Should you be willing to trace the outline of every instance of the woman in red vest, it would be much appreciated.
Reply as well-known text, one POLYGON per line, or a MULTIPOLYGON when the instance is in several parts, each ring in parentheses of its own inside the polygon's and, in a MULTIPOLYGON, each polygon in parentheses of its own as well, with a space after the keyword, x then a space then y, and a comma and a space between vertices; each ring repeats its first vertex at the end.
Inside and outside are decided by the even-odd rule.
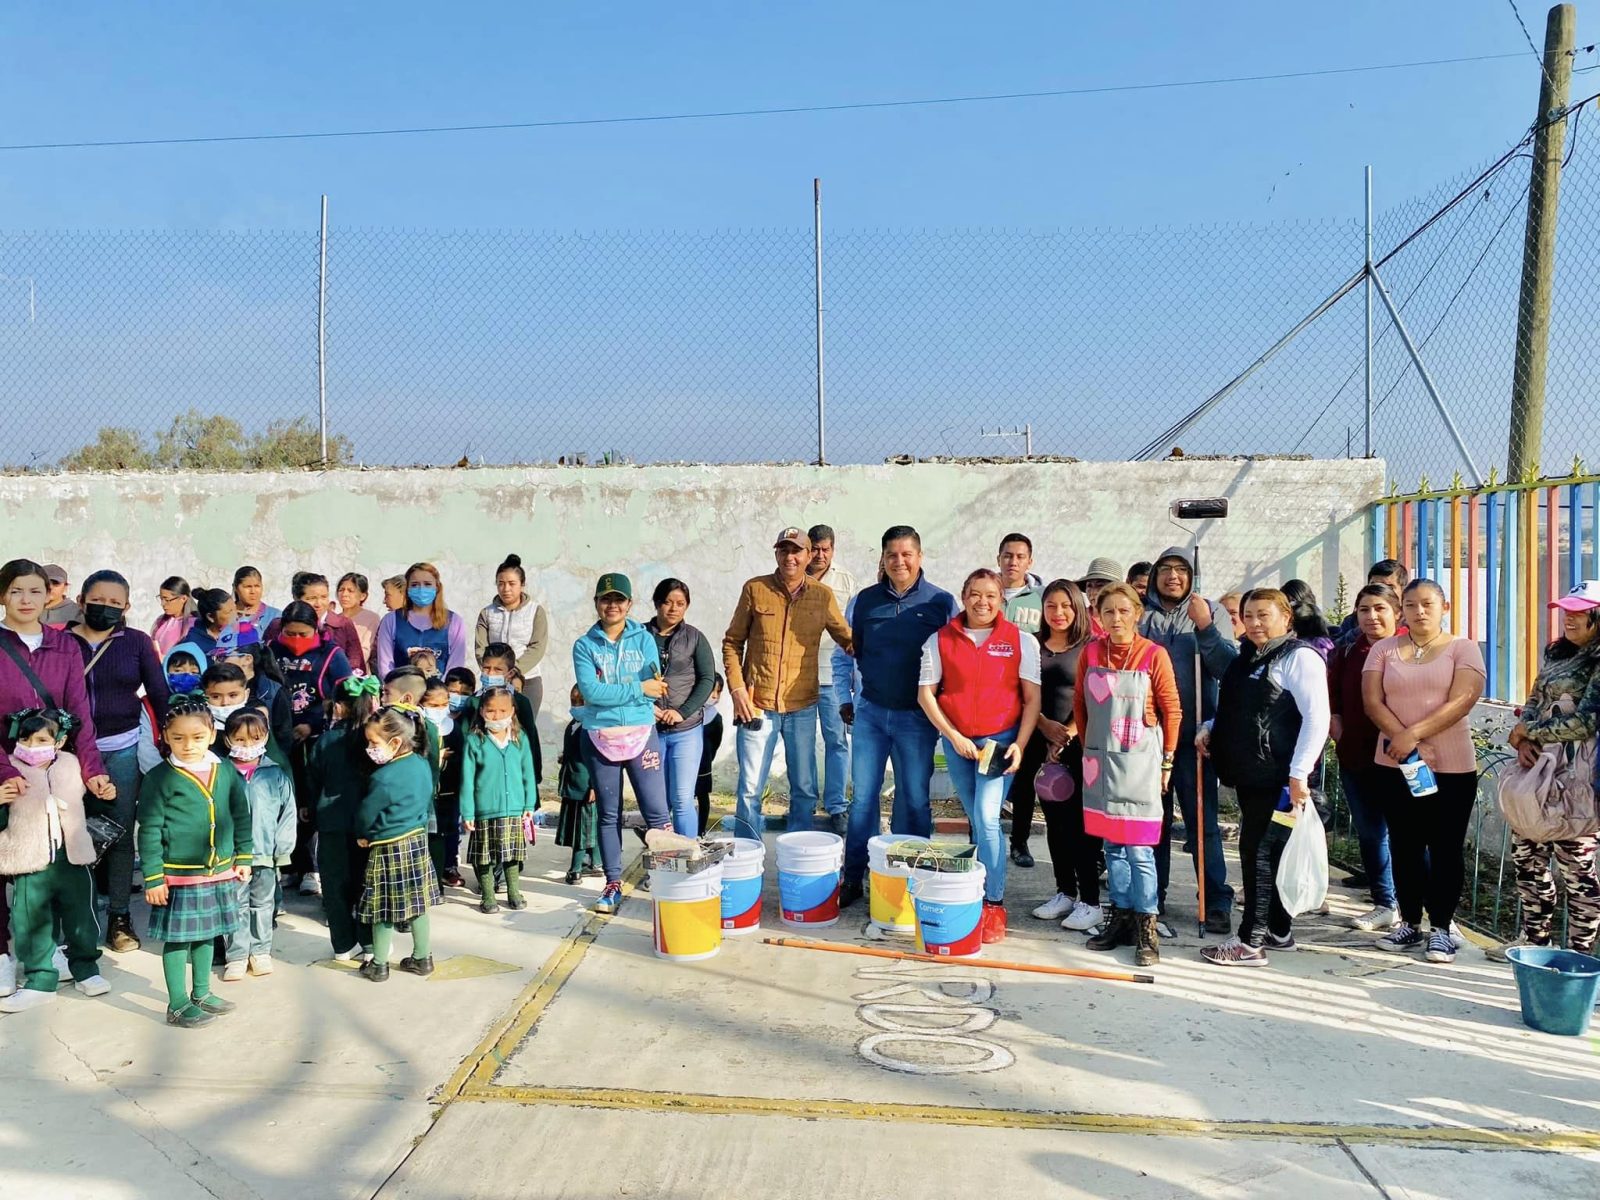
POLYGON ((1003 940, 1007 929, 1003 901, 1008 847, 1000 826, 1000 809, 1036 724, 1040 708, 1040 655, 1038 639, 1004 618, 1001 581, 994 570, 979 569, 967 577, 962 592, 963 611, 926 641, 923 646, 918 691, 919 705, 942 736, 947 769, 970 823, 985 876, 982 940, 988 944, 1003 940))

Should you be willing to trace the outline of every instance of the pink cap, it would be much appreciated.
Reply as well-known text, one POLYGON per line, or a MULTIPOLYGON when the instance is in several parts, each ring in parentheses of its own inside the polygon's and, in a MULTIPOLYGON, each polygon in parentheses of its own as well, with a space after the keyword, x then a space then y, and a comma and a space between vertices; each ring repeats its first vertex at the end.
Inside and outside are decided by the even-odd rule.
POLYGON ((1550 603, 1549 608, 1557 608, 1570 612, 1586 611, 1600 607, 1600 580, 1585 580, 1578 584, 1564 597, 1550 603))

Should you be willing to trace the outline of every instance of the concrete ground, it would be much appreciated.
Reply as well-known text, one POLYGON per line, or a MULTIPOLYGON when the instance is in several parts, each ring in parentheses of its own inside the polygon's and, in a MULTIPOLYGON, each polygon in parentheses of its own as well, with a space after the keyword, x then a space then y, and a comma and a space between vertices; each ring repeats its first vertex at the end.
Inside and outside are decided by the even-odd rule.
MULTIPOLYGON (((726 942, 718 958, 684 965, 653 957, 649 895, 634 893, 612 920, 588 916, 597 887, 561 884, 566 852, 541 843, 525 871, 529 910, 483 917, 466 892, 450 892, 434 923, 439 975, 374 985, 333 964, 310 901, 295 899, 279 928, 275 975, 217 987, 241 1008, 204 1031, 168 1029, 157 955, 148 951, 103 960, 115 993, 95 1001, 64 989, 53 1008, 0 1019, 0 1196, 38 1198, 397 1198, 921 1196, 967 1186, 989 1197, 1595 1197, 1600 1181, 1600 1035, 1556 1039, 1523 1027, 1510 974, 1470 947, 1448 968, 1383 954, 1340 922, 1366 904, 1336 888, 1332 916, 1296 923, 1302 949, 1261 970, 1224 971, 1198 961, 1187 881, 1172 894, 1178 931, 1150 985, 1020 973, 969 963, 918 964, 765 945, 760 936, 808 937, 847 947, 896 948, 904 942, 862 937, 862 908, 830 930, 777 928, 771 887, 764 935, 726 942)), ((1011 937, 987 957, 1092 970, 1127 970, 1127 951, 1102 956, 1027 911, 1053 889, 1045 860, 1010 874, 1011 937)))

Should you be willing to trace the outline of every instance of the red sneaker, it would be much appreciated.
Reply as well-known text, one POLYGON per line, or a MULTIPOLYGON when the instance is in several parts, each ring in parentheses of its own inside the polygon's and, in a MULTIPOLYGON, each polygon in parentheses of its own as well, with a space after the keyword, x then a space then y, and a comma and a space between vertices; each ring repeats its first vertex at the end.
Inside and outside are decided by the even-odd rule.
POLYGON ((1007 935, 1007 916, 1003 903, 984 901, 982 917, 982 943, 991 944, 1002 942, 1007 935))

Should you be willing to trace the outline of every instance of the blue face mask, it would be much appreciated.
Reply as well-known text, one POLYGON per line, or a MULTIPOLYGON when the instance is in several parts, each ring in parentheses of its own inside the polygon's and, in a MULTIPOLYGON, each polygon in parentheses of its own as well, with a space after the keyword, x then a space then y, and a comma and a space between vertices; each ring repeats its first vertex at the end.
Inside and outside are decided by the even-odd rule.
POLYGON ((437 597, 438 589, 431 585, 414 585, 407 588, 407 596, 412 606, 419 607, 426 607, 432 605, 437 597))
POLYGON ((490 675, 486 674, 481 677, 481 684, 480 691, 506 686, 506 677, 499 675, 490 675))
POLYGON ((451 694, 448 700, 449 710, 453 713, 457 713, 465 710, 470 703, 471 697, 465 695, 451 694))
POLYGON ((167 674, 167 681, 171 692, 181 694, 188 694, 197 690, 200 685, 200 676, 196 674, 167 674))

